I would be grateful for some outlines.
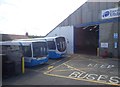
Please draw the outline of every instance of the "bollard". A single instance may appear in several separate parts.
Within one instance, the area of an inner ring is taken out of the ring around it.
[[[25,68],[24,61],[24,57],[22,57],[22,74],[26,73],[25,72]]]
[[[97,48],[97,56],[99,56],[99,48]]]

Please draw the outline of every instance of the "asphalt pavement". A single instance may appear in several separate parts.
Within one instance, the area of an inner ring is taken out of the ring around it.
[[[9,78],[3,80],[3,85],[105,85],[120,86],[120,77],[119,68],[120,70],[119,62],[120,60],[115,58],[103,58],[95,56],[87,55],[76,54],[72,55],[68,55],[66,58],[62,58],[57,60],[49,60],[48,63],[31,68],[27,68],[25,74],[18,75],[13,77]]]

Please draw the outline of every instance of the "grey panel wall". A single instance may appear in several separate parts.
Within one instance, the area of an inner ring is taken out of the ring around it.
[[[99,40],[100,44],[99,42],[100,54],[100,55],[104,54],[105,51],[112,52],[113,53],[114,52],[113,49],[113,39],[112,34],[113,36],[113,31],[112,27],[113,23],[104,23],[106,24],[102,24],[100,25],[99,34],[100,39]],[[101,47],[101,43],[108,43],[108,48],[103,48]]]
[[[75,13],[76,15],[76,25],[83,23],[82,22],[82,9],[80,8],[78,9],[77,9]]]
[[[106,9],[113,8],[114,8],[116,4],[114,3],[116,2],[87,2],[85,3],[78,9],[72,14],[66,18],[63,22],[58,25],[59,26],[69,26],[67,25],[71,26],[70,25],[76,26],[76,25],[85,23],[92,22],[100,21],[101,19],[101,11]]]
[[[88,8],[87,7],[87,3],[86,3],[81,7],[82,11],[82,23],[86,23],[87,21],[87,15],[88,17],[87,12],[88,14],[87,10]]]
[[[113,31],[113,35],[114,41],[113,39],[114,44],[116,41],[118,43],[118,38],[114,38],[114,33],[118,33],[119,32],[118,28],[119,30],[118,25],[119,27],[118,22],[114,23],[113,24],[113,28],[112,26]],[[117,48],[114,47],[114,53],[115,57],[118,57],[118,50],[119,48],[117,44]]]
[[[119,57],[120,59],[120,21],[119,24],[118,28],[119,32],[118,30],[119,34],[118,36],[119,36],[118,40],[119,52],[118,50]]]
[[[111,3],[109,3],[111,2],[107,3],[107,8],[109,9],[110,8],[114,8],[115,6],[115,2]]]
[[[99,46],[100,50],[100,55],[104,54],[105,51],[108,51],[110,53],[111,52],[112,53],[114,57],[118,57],[119,54],[120,56],[120,51],[119,53],[120,47],[119,48],[120,44],[119,40],[120,42],[120,38],[114,38],[114,33],[118,33],[119,35],[120,31],[118,30],[120,30],[119,26],[120,27],[118,24],[118,22],[114,22],[116,23],[108,23],[100,24],[100,29],[99,30],[100,34],[99,32],[100,37],[99,35],[100,39],[99,40],[100,44],[99,42],[100,46],[99,44],[100,48]],[[105,48],[101,47],[101,43],[108,43],[108,48]],[[115,46],[115,42],[117,42],[118,43],[118,47],[116,49]]]
[[[101,16],[100,15],[101,11],[100,10],[100,3],[99,2],[93,3],[93,9],[92,7],[93,13],[92,17],[93,15],[92,19],[93,17],[93,22],[99,21]]]
[[[92,17],[93,13],[93,10],[91,9],[92,7],[92,3],[88,2],[87,4],[86,2],[87,6],[86,13],[87,11],[86,15],[88,16],[86,16],[87,20],[87,22],[92,22],[93,20],[93,15]]]

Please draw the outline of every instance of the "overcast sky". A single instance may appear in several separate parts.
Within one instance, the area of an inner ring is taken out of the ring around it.
[[[0,33],[9,34],[14,34],[25,35],[26,31],[27,33],[28,31],[29,35],[36,35],[40,36],[41,35],[43,36],[47,34],[48,33],[61,22],[68,16],[73,12],[85,2],[87,1],[85,0],[0,0]]]

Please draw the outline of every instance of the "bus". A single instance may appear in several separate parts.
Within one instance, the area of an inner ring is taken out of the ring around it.
[[[48,57],[52,59],[56,59],[60,58],[65,57],[66,51],[66,46],[67,48],[66,43],[65,37],[61,36],[56,36],[54,37],[45,37],[46,41],[47,39],[48,49]]]
[[[48,58],[52,59],[56,59],[65,57],[66,53],[66,46],[67,48],[66,43],[65,37],[61,36],[56,36],[54,37],[50,37],[38,38],[24,39],[17,39],[15,40],[26,41],[33,41],[46,40],[48,49]]]
[[[25,41],[17,40],[15,41],[8,41],[10,42],[7,41],[2,44],[3,46],[7,45],[11,46],[15,43],[18,43],[15,45],[19,45],[19,47],[20,47],[22,51],[22,55],[24,56],[25,62],[25,66],[28,67],[35,66],[40,64],[44,64],[44,63],[48,62],[48,52],[46,40],[32,41]]]

